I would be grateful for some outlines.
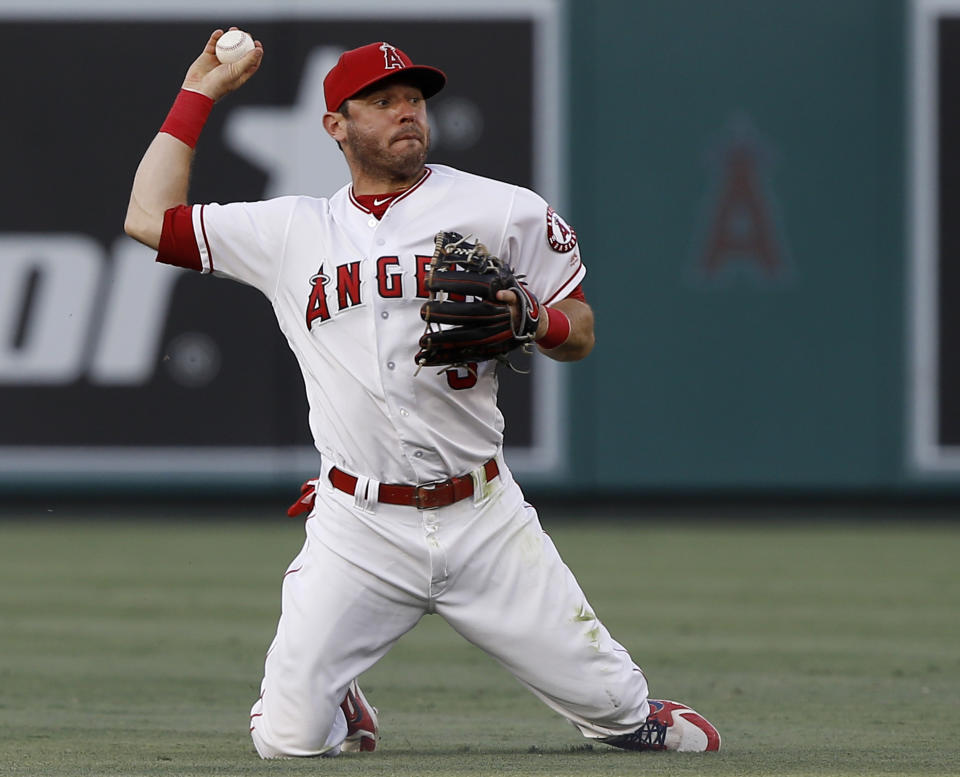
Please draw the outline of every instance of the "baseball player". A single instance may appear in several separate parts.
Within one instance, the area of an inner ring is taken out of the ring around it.
[[[188,205],[188,181],[194,147],[214,102],[245,83],[262,65],[262,44],[236,63],[221,65],[215,56],[216,30],[187,72],[181,91],[136,171],[125,227],[128,234],[158,251],[157,260],[255,286],[268,299],[305,378],[311,431],[320,457],[319,475],[305,490],[298,506],[307,512],[305,544],[284,575],[281,616],[265,661],[261,692],[249,715],[253,744],[263,759],[375,750],[379,736],[377,714],[356,681],[427,613],[438,613],[467,640],[483,649],[587,738],[630,750],[718,750],[721,741],[715,727],[682,703],[648,699],[647,677],[598,619],[511,475],[502,455],[503,419],[497,407],[497,359],[452,358],[447,368],[423,367],[433,343],[423,333],[437,297],[430,265],[445,235],[466,258],[480,241],[524,280],[493,294],[493,310],[506,312],[509,345],[533,341],[550,359],[579,360],[593,349],[593,315],[580,287],[585,273],[575,232],[533,191],[426,162],[430,139],[426,101],[446,84],[442,70],[417,64],[390,43],[377,42],[346,52],[326,77],[323,128],[344,153],[353,181],[327,199],[292,195],[255,203]]]

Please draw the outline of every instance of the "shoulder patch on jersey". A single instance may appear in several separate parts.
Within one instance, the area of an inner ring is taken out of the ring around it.
[[[546,214],[546,234],[548,243],[553,250],[560,253],[570,252],[577,244],[577,237],[574,229],[567,224],[556,212],[552,207],[548,206]]]

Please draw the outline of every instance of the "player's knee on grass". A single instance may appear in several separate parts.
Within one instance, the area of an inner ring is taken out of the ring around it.
[[[278,729],[266,721],[255,706],[251,714],[251,736],[257,753],[264,759],[278,759],[299,757],[336,756],[340,754],[341,745],[347,733],[346,720],[341,710],[337,707],[330,729],[324,732],[320,731],[320,726],[295,725],[291,718],[288,722],[292,724]]]

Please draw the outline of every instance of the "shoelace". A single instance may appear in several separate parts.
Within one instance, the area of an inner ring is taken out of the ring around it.
[[[663,749],[666,736],[667,725],[659,722],[654,719],[649,719],[634,731],[627,734],[604,738],[602,741],[610,745],[630,750]]]

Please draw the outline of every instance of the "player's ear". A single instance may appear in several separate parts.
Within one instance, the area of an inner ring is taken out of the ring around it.
[[[340,112],[327,112],[323,117],[323,125],[328,134],[338,143],[346,138],[346,118]]]

